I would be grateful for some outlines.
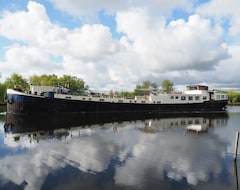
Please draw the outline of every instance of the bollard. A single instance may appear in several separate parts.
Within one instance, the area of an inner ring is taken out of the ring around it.
[[[238,144],[239,136],[239,132],[236,132],[235,142],[234,153],[234,161],[236,161],[237,157]]]
[[[239,188],[238,179],[238,175],[237,162],[234,162],[234,169],[235,173],[236,185],[236,189],[238,190]]]

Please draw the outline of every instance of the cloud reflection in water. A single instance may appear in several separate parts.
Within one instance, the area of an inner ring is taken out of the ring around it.
[[[114,123],[106,124],[85,129],[80,132],[80,128],[75,128],[63,137],[59,138],[53,137],[46,140],[41,139],[35,143],[25,136],[21,136],[18,142],[13,145],[11,141],[5,138],[4,142],[7,146],[17,148],[27,148],[27,151],[18,154],[6,155],[0,158],[0,174],[1,178],[0,183],[2,186],[10,181],[15,184],[19,185],[25,183],[25,189],[38,189],[45,184],[49,174],[61,175],[57,172],[62,171],[68,167],[74,168],[82,173],[96,175],[108,172],[116,186],[133,187],[143,189],[150,186],[161,187],[169,183],[173,180],[179,184],[186,182],[185,185],[196,186],[201,182],[208,182],[213,178],[217,178],[223,172],[222,159],[227,150],[228,143],[212,133],[206,133],[198,136],[193,133],[186,133],[185,129],[188,123],[178,119],[171,118],[168,122],[167,119]],[[151,126],[146,126],[146,122],[151,124]],[[80,184],[82,181],[77,182],[70,182]],[[111,166],[113,171],[108,171]],[[169,124],[174,122],[174,126]],[[222,127],[219,123],[217,127]]]

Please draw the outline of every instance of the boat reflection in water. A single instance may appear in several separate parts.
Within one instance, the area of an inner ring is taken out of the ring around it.
[[[89,115],[73,117],[50,117],[46,116],[35,118],[7,115],[6,122],[4,126],[5,134],[4,144],[9,147],[20,147],[23,151],[14,155],[8,155],[0,159],[0,181],[11,181],[6,184],[14,184],[18,187],[24,185],[25,189],[117,189],[121,188],[128,189],[190,189],[204,183],[211,189],[216,189],[220,187],[229,187],[228,181],[222,184],[223,171],[231,171],[222,167],[223,154],[226,150],[228,142],[223,141],[210,131],[227,125],[228,117],[225,112],[224,114],[202,115],[164,115],[152,116],[146,115],[136,116],[117,116]],[[199,139],[194,133],[188,133],[190,131],[204,132]]]
[[[117,132],[118,128],[129,130],[129,124],[139,122],[139,125],[133,125],[135,129],[148,133],[166,132],[169,128],[178,128],[184,132],[196,132],[197,134],[201,132],[207,132],[209,128],[216,126],[226,126],[228,118],[226,112],[220,114],[205,115],[205,114],[198,115],[194,114],[183,115],[179,114],[169,115],[124,115],[113,115],[95,114],[80,115],[56,116],[52,117],[47,115],[35,116],[23,116],[7,114],[6,122],[4,126],[6,138],[15,141],[19,141],[24,136],[28,136],[30,142],[53,138],[68,137],[79,136],[93,133],[97,128],[102,129],[107,129],[114,132]]]

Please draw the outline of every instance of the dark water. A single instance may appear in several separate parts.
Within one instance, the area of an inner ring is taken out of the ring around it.
[[[195,189],[238,189],[238,171],[240,171],[240,161],[233,163],[233,155],[236,131],[240,131],[240,107],[230,107],[227,114],[158,116],[158,118],[151,118],[125,116],[121,118],[114,116],[104,117],[100,116],[94,117],[80,117],[74,118],[64,117],[58,118],[54,117],[24,118],[5,115],[0,115],[0,189],[24,189],[28,190],[43,189],[69,189],[164,189],[168,190]]]

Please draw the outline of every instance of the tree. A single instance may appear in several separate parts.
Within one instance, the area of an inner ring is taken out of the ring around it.
[[[5,85],[0,83],[0,103],[3,102],[4,102],[5,95],[6,91],[6,86]]]
[[[48,80],[49,86],[56,86],[59,82],[58,76],[54,74],[48,76]]]
[[[162,83],[162,91],[168,93],[172,91],[173,91],[173,84],[174,86],[173,82],[172,82],[169,80],[164,80]]]
[[[29,77],[30,83],[33,85],[41,85],[40,77],[36,75],[32,75],[34,76]]]
[[[65,86],[69,88],[73,91],[80,91],[86,89],[88,89],[88,86],[86,86],[84,81],[80,78],[76,77],[77,76],[64,75],[63,77],[59,78],[59,84],[63,86]]]
[[[114,93],[112,89],[109,93],[109,95],[112,99],[114,97]]]
[[[141,85],[136,85],[134,92],[135,95],[139,96],[143,96],[146,92],[144,92]]]
[[[44,75],[39,76],[35,75],[31,76],[30,79],[31,84],[35,85],[48,86],[56,86],[58,83],[58,79],[57,75],[54,74],[50,75],[42,74]]]
[[[136,86],[134,91],[135,95],[143,96],[144,95],[149,95],[151,90],[151,89],[155,89],[157,88],[157,84],[156,83],[152,83],[149,81],[145,81],[141,84],[143,85],[138,85],[140,84],[136,85]]]
[[[56,86],[58,83],[58,76],[54,74],[50,75],[49,75],[44,74],[40,76],[36,76],[36,75],[32,77],[31,77],[30,81],[35,80],[36,85],[37,84],[40,84],[42,86]]]
[[[17,87],[23,91],[29,91],[29,84],[27,80],[27,79],[24,78],[20,75],[15,73],[13,74],[12,74],[10,78],[7,78],[4,84],[5,84],[6,88],[15,88]]]
[[[240,92],[232,91],[228,91],[228,95],[229,101],[233,104],[239,103],[240,101]]]
[[[58,77],[58,76],[54,74],[48,75],[44,74],[39,76],[38,75],[34,75],[30,77],[29,78],[30,83],[34,85],[49,86],[55,86],[60,85],[64,87],[70,88],[73,91],[83,92],[81,91],[84,90],[90,89],[89,88],[82,79],[75,76],[65,75],[59,78]],[[5,80],[4,84],[0,84],[0,102],[2,101],[2,97],[4,97],[7,88],[18,88],[18,90],[26,91],[30,91],[30,86],[27,79],[23,78],[22,75],[14,73],[10,77]]]
[[[121,97],[128,98],[134,98],[134,93],[133,92],[123,91],[121,93]]]
[[[88,87],[82,79],[75,76],[65,75],[61,76],[63,77],[58,78],[58,76],[54,74],[50,75],[47,75],[46,74],[39,76],[35,75],[30,77],[30,80],[33,85],[37,85],[36,84],[43,86],[56,86],[60,85],[64,87],[70,88],[73,91],[80,91],[84,89],[88,89]]]

